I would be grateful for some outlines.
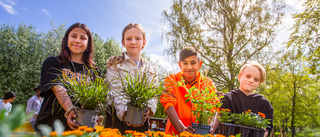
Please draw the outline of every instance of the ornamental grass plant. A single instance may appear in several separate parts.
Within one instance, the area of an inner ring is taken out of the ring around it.
[[[148,100],[159,97],[164,89],[163,84],[162,82],[159,82],[158,77],[156,74],[151,73],[147,71],[138,71],[134,73],[127,73],[120,77],[119,75],[119,80],[121,84],[121,90],[118,94],[122,95],[124,98],[129,100],[128,106],[129,105],[131,105],[138,108],[147,108],[149,104],[148,105]]]
[[[76,105],[80,105],[82,109],[91,110],[104,109],[103,105],[107,104],[108,98],[108,93],[110,90],[111,81],[105,81],[103,77],[98,76],[98,74],[97,70],[93,69],[88,69],[87,67],[87,75],[80,75],[82,76],[76,78],[74,77],[69,77],[69,72],[63,71],[61,76],[59,76],[59,81],[61,81],[67,90],[67,92],[74,103]]]

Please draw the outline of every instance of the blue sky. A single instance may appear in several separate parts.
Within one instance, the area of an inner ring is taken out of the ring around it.
[[[0,24],[8,23],[18,25],[21,23],[25,23],[27,25],[32,25],[36,27],[37,31],[42,32],[47,32],[50,28],[50,21],[53,21],[56,26],[66,22],[66,27],[68,27],[74,23],[81,22],[87,25],[91,31],[96,33],[105,40],[112,37],[120,43],[122,29],[128,24],[132,22],[141,24],[145,28],[147,35],[147,46],[143,51],[147,52],[147,55],[157,61],[163,69],[170,70],[177,69],[177,64],[171,62],[167,57],[163,55],[163,50],[167,48],[169,44],[165,41],[162,40],[162,30],[167,28],[164,23],[162,14],[163,10],[169,10],[172,3],[171,0],[0,0]],[[276,42],[281,43],[283,39],[287,39],[290,33],[287,29],[292,25],[293,21],[290,14],[300,11],[302,11],[302,2],[298,0],[286,0],[287,7],[285,8],[286,15],[283,28],[280,32]]]

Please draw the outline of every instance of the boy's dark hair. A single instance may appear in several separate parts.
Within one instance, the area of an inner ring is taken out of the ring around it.
[[[40,85],[39,85],[33,89],[35,90],[33,91],[37,92],[37,90],[40,90]]]
[[[5,100],[15,97],[16,97],[15,93],[11,91],[10,91],[6,93],[3,98]]]
[[[192,47],[186,47],[182,49],[180,53],[179,60],[180,63],[182,61],[186,58],[192,56],[196,56],[198,59],[198,61],[201,61],[200,53],[199,52],[196,48]]]

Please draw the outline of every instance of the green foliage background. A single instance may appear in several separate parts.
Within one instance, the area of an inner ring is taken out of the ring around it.
[[[320,120],[320,102],[319,61],[320,37],[319,33],[320,23],[320,0],[305,0],[305,11],[294,14],[295,23],[292,29],[292,34],[285,45],[272,45],[277,34],[276,26],[281,25],[282,5],[273,5],[273,10],[266,8],[268,3],[264,0],[259,0],[249,8],[241,8],[240,6],[246,7],[245,3],[237,4],[238,0],[205,0],[201,1],[193,0],[188,1],[182,0],[173,0],[171,10],[163,11],[164,19],[169,26],[169,30],[164,30],[164,34],[170,43],[166,53],[174,58],[185,45],[190,45],[196,47],[202,51],[201,55],[204,62],[202,70],[209,69],[209,77],[215,81],[218,90],[225,92],[238,87],[237,76],[242,65],[251,60],[258,60],[266,68],[267,76],[266,83],[262,84],[255,92],[262,94],[269,100],[274,108],[274,128],[278,135],[286,133],[292,136],[319,136]],[[33,89],[40,81],[40,73],[42,62],[49,56],[57,55],[60,49],[61,41],[66,29],[65,23],[56,27],[52,22],[49,32],[37,32],[35,26],[22,24],[16,25],[6,23],[0,25],[0,98],[7,91],[13,91],[18,95],[12,105],[21,104],[26,105],[26,101],[34,94]],[[104,76],[106,72],[105,64],[110,56],[119,55],[121,51],[121,45],[112,38],[102,39],[98,34],[93,33],[94,41],[94,59]],[[158,101],[158,110],[154,116],[158,117],[165,117],[163,106]],[[160,72],[161,79],[166,77],[170,73]]]

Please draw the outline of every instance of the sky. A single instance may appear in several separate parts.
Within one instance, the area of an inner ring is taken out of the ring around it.
[[[139,23],[144,27],[147,37],[147,47],[145,47],[143,51],[147,53],[147,55],[160,64],[160,68],[170,71],[178,71],[178,65],[167,56],[164,55],[163,51],[168,48],[169,44],[162,35],[163,31],[168,28],[165,24],[164,18],[162,14],[163,10],[169,10],[172,3],[172,0],[0,0],[0,24],[9,23],[17,26],[21,23],[34,26],[38,32],[46,32],[51,29],[50,22],[53,21],[56,27],[64,23],[65,23],[67,28],[74,23],[79,22],[86,24],[90,28],[91,32],[98,34],[102,39],[115,38],[116,41],[120,43],[122,30],[128,23]],[[288,30],[294,21],[291,17],[291,14],[303,11],[302,1],[298,0],[286,0],[286,7],[284,10],[286,14],[283,25],[275,41],[277,43],[283,43],[283,40],[287,40],[290,34]]]

